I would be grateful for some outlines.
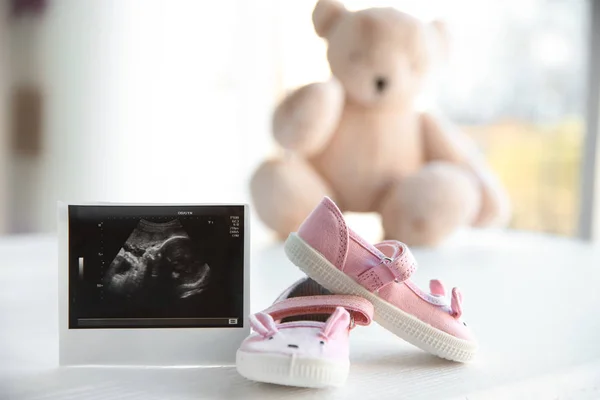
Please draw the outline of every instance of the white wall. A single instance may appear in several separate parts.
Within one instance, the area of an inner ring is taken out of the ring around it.
[[[252,169],[270,148],[269,119],[275,91],[274,32],[272,5],[275,0],[230,0],[214,2],[191,0],[164,1],[160,0],[56,0],[51,2],[42,27],[42,52],[43,80],[47,96],[46,125],[47,152],[41,164],[42,177],[37,188],[35,230],[54,230],[56,201],[181,202],[213,202],[248,201],[247,179]]]

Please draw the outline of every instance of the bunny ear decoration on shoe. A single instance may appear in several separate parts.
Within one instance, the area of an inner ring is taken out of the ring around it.
[[[350,328],[350,322],[351,320],[349,312],[343,307],[337,307],[333,314],[329,317],[323,330],[321,334],[325,339],[332,339],[336,337],[340,334],[344,332],[348,332]]]
[[[452,289],[451,303],[452,315],[457,319],[461,317],[462,313],[462,303],[463,297],[461,291],[457,288],[456,287]]]
[[[450,305],[451,309],[451,313],[454,318],[459,319],[462,315],[462,304],[463,298],[462,293],[459,288],[452,288],[451,297],[451,303]],[[430,291],[432,295],[439,296],[446,296],[446,292],[444,287],[441,281],[437,280],[430,280]]]
[[[267,314],[263,312],[258,313],[250,316],[249,318],[252,329],[259,334],[264,337],[272,336],[279,331],[271,315]]]
[[[430,290],[431,294],[438,296],[444,296],[446,295],[444,286],[441,281],[435,279],[430,281]]]

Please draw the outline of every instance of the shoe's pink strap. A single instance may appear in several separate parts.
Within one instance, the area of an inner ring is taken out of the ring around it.
[[[402,282],[408,279],[413,274],[417,267],[417,263],[409,248],[403,243],[396,241],[388,240],[375,245],[376,248],[386,255],[380,264],[363,272],[357,277],[358,283],[372,292],[375,292],[384,286],[392,282]]]
[[[272,316],[275,321],[277,321],[287,317],[310,314],[330,314],[334,312],[337,307],[344,307],[350,314],[356,324],[365,326],[370,324],[373,316],[373,305],[367,300],[358,296],[344,295],[319,295],[317,296],[308,296],[289,298],[278,302],[262,312]]]

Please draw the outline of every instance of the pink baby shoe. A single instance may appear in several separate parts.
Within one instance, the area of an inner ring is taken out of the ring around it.
[[[250,323],[254,333],[243,341],[237,353],[236,363],[238,372],[247,379],[262,382],[293,386],[318,388],[343,385],[347,378],[349,370],[349,332],[356,325],[370,325],[373,309],[373,305],[361,297],[344,295],[333,295],[309,278],[304,278],[293,285],[281,295],[271,307],[250,317]]]
[[[374,320],[391,332],[423,350],[446,359],[461,362],[470,361],[476,354],[478,344],[462,319],[462,296],[458,288],[452,289],[450,299],[446,298],[446,290],[439,280],[430,281],[430,294],[422,290],[409,279],[418,265],[407,246],[400,242],[389,240],[373,245],[367,243],[347,226],[342,214],[333,201],[326,197],[302,224],[298,232],[290,234],[285,245],[285,251],[290,260],[309,276],[327,289],[336,294],[357,295],[370,301],[375,308]]]

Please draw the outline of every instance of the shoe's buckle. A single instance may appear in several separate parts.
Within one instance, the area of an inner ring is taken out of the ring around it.
[[[384,262],[386,261],[390,263],[394,261],[395,260],[390,257],[386,256],[385,255],[382,259],[382,263],[386,263]],[[394,279],[394,282],[399,283],[399,280],[398,279]]]
[[[356,326],[355,319],[353,314],[350,314],[350,319],[349,330],[351,330]]]
[[[381,259],[381,263],[383,264],[387,262],[392,262],[394,261],[391,257],[385,256]],[[374,294],[377,295],[379,294],[379,288],[373,291]],[[393,281],[398,282],[396,279]]]

